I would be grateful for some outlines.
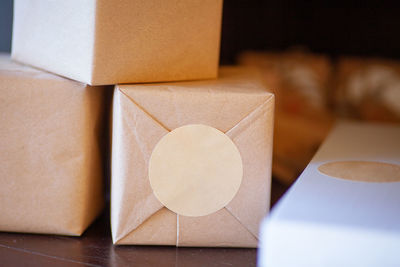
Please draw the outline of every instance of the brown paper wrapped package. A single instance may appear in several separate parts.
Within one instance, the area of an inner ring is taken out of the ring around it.
[[[112,236],[115,244],[133,244],[197,246],[257,247],[259,222],[269,209],[274,98],[273,94],[267,91],[255,72],[242,68],[226,67],[221,69],[219,79],[206,81],[139,85],[118,85],[114,92],[113,115],[112,176],[111,211]],[[213,213],[203,216],[181,216],[166,208],[156,197],[150,184],[148,173],[149,160],[156,145],[165,135],[177,128],[193,124],[201,124],[216,128],[230,138],[240,153],[243,166],[243,175],[240,187],[233,199],[224,207]]]
[[[8,55],[1,54],[0,59],[0,163],[0,231],[4,231],[74,235],[80,235],[100,212],[103,206],[103,194],[102,183],[103,171],[101,160],[99,141],[103,118],[105,88],[95,88],[11,62]]]
[[[16,0],[14,7],[14,19],[12,55],[15,60],[44,69],[69,78],[93,85],[189,80],[213,78],[217,77],[222,11],[222,0],[192,0],[188,1],[174,0],[73,0],[63,1],[43,0],[39,1],[23,0]]]

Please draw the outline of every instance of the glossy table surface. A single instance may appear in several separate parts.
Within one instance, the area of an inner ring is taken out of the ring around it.
[[[112,246],[109,221],[109,212],[105,211],[103,215],[80,237],[69,237],[49,235],[6,233],[0,233],[0,266],[255,266],[257,249],[220,248],[183,248],[152,246]],[[272,203],[276,202],[286,189],[286,187],[274,181],[272,187]]]

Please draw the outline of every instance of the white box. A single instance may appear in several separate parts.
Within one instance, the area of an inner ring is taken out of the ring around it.
[[[258,266],[280,267],[287,266],[400,266],[400,126],[387,124],[367,124],[347,122],[340,122],[333,131],[300,177],[276,206],[269,217],[265,219],[262,225]]]

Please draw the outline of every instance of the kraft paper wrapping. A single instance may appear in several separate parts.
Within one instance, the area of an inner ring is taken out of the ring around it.
[[[206,81],[139,85],[118,85],[114,91],[113,120],[111,217],[112,235],[114,244],[133,244],[198,246],[257,247],[259,223],[269,208],[274,99],[273,94],[267,91],[254,72],[241,68],[226,67],[221,69],[219,79]],[[198,217],[180,216],[164,207],[154,194],[148,176],[148,166],[151,155],[158,142],[167,134],[176,128],[191,124],[201,124],[213,127],[226,134],[236,146],[240,153],[243,165],[243,176],[239,190],[232,200],[223,208],[211,214]]]
[[[0,154],[0,231],[43,233],[69,235],[80,235],[101,211],[103,207],[103,168],[101,160],[99,137],[103,126],[104,101],[105,89],[101,87],[96,88],[11,62],[7,54],[0,56]]]
[[[216,77],[218,68],[222,10],[222,0],[192,0],[188,1],[174,0],[92,0],[85,1],[77,0],[62,1],[44,0],[40,1],[16,0],[14,7],[14,17],[12,55],[15,60],[44,69],[69,78],[93,85],[206,79]]]

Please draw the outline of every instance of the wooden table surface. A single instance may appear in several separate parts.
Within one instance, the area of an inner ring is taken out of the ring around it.
[[[105,211],[103,215],[80,237],[69,237],[50,235],[22,234],[12,233],[0,233],[0,266],[161,266],[256,266],[256,249],[218,248],[182,248],[155,246],[113,246],[111,240],[109,217],[109,211]],[[277,182],[272,183],[272,204],[277,201],[287,188]]]

